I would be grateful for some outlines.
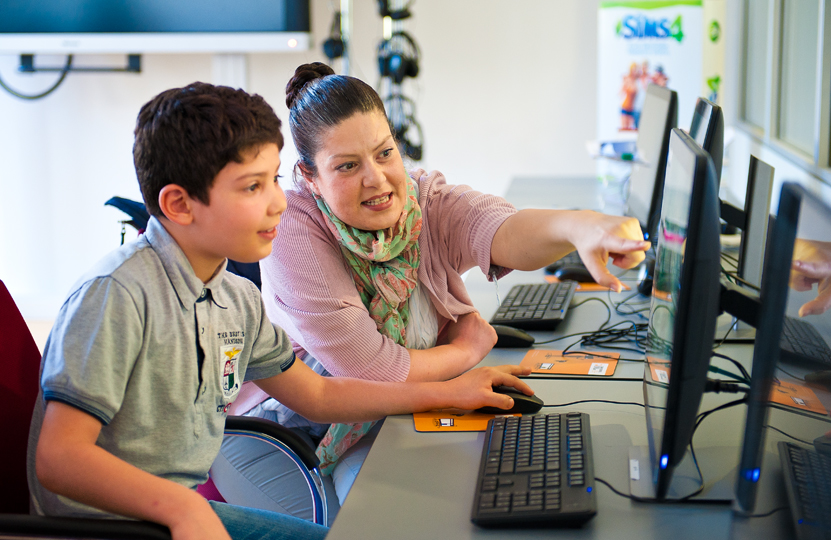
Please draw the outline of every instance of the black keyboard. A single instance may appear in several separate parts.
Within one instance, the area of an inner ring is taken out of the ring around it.
[[[545,267],[545,272],[552,274],[559,268],[567,266],[585,266],[577,251],[573,251],[549,265]]]
[[[787,442],[778,442],[778,447],[792,519],[798,540],[831,540],[831,456]]]
[[[556,283],[526,284],[513,286],[491,319],[490,324],[500,324],[528,330],[553,330],[565,318],[567,310],[578,284],[572,281],[565,281]]]
[[[545,524],[571,526],[582,524],[596,515],[595,486],[589,417],[586,413],[570,412],[518,417],[498,417],[490,421],[487,428],[472,510],[472,522],[481,526],[517,526],[527,524]]]
[[[801,364],[819,365],[827,369],[831,367],[831,350],[821,334],[808,322],[792,317],[784,317],[782,335],[780,339],[780,347],[783,361]]]

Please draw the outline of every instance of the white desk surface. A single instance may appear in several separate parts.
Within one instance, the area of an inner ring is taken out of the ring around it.
[[[416,433],[411,414],[387,418],[330,532],[329,540],[380,539],[568,538],[660,540],[792,538],[793,534],[787,510],[777,512],[768,517],[748,519],[735,516],[729,504],[652,504],[633,502],[596,483],[598,514],[579,529],[482,529],[470,523],[470,516],[484,437],[482,432]],[[586,403],[562,408],[545,408],[542,412],[579,410],[590,414],[596,477],[604,479],[620,491],[628,493],[629,447],[648,445],[643,407],[600,403]],[[746,410],[743,405],[715,413],[701,424],[694,441],[706,484],[735,478]],[[529,379],[529,383],[547,405],[592,399],[643,402],[642,363],[621,363],[614,378],[592,379]],[[577,184],[577,179],[528,178],[513,181],[506,197],[513,202],[537,198],[542,190],[565,195],[551,206],[589,206],[592,195],[568,199],[569,189],[556,189]],[[756,511],[760,513],[787,505],[774,444],[783,438],[768,432],[766,460]],[[590,330],[606,319],[606,309],[596,301],[573,309],[557,334]],[[497,308],[495,287],[474,269],[466,281],[473,301],[487,319]],[[495,349],[480,365],[518,363],[526,351]],[[774,411],[769,422],[797,434],[808,419]],[[500,294],[506,294],[511,284],[542,281],[542,274],[515,272],[499,282]],[[724,345],[723,352],[748,362],[752,351],[749,345]],[[702,412],[737,397],[707,394],[701,405]],[[539,341],[552,333],[533,333]],[[618,301],[628,294],[612,295]],[[573,303],[577,303],[584,293],[578,293]]]

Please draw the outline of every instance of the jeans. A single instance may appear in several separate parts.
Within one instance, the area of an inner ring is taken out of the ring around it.
[[[231,505],[214,501],[210,501],[212,508],[222,522],[230,537],[235,540],[320,540],[326,537],[328,528],[295,517],[268,511]]]

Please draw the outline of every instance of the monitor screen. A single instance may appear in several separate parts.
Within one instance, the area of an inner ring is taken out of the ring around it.
[[[741,233],[741,240],[737,268],[738,276],[755,288],[761,287],[762,275],[770,218],[770,210],[774,171],[773,167],[751,154],[748,176],[744,210],[745,220],[744,227]]]
[[[651,83],[647,89],[638,127],[636,157],[630,178],[627,206],[627,214],[638,219],[644,232],[645,238],[650,239],[657,229],[657,225],[660,214],[661,202],[670,132],[677,125],[677,95],[675,91]]]
[[[674,468],[680,463],[690,442],[700,402],[704,391],[714,338],[720,291],[719,279],[720,261],[717,183],[711,160],[689,135],[676,128],[671,133],[657,245],[655,273],[647,338],[644,390],[647,428],[654,485],[656,498],[663,499],[667,497]]]
[[[695,141],[711,156],[719,183],[721,178],[724,140],[724,121],[721,107],[705,98],[698,98],[696,104],[689,132]]]
[[[240,0],[233,2],[217,0],[147,0],[132,2],[114,2],[110,0],[4,0],[0,5],[0,52],[15,53],[79,53],[232,52],[259,52],[308,49],[310,27],[309,0]]]
[[[762,280],[761,301],[753,359],[748,407],[736,489],[737,506],[739,513],[754,513],[759,484],[767,481],[779,485],[782,481],[769,475],[771,470],[778,470],[777,441],[789,441],[810,447],[815,439],[831,431],[831,377],[822,378],[831,374],[831,350],[824,348],[831,344],[831,219],[831,208],[796,184],[786,183],[783,187],[770,241]],[[787,343],[796,336],[803,346],[818,338],[817,355],[808,350],[796,351]],[[794,329],[804,332],[800,337]]]

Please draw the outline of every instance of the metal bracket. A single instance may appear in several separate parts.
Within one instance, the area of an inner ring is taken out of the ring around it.
[[[17,71],[25,73],[48,72],[96,72],[100,73],[107,72],[118,72],[141,73],[141,54],[131,54],[127,55],[127,65],[124,67],[80,67],[70,66],[69,68],[61,67],[36,67],[34,64],[34,54],[20,54],[20,65]]]

